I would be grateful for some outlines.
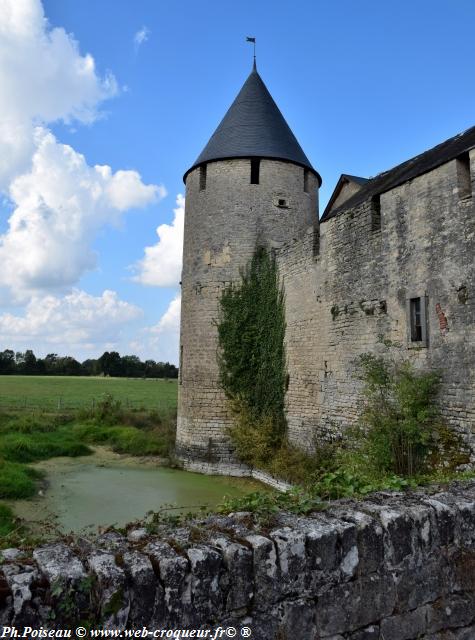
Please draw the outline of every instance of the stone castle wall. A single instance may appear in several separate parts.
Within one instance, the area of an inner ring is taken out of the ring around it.
[[[407,357],[418,367],[438,370],[443,374],[440,401],[446,419],[471,447],[475,463],[475,213],[474,198],[463,196],[458,187],[457,161],[453,160],[382,195],[380,225],[370,201],[320,224],[319,251],[316,252],[315,231],[311,228],[277,252],[278,262],[286,293],[287,332],[286,339],[290,377],[287,401],[289,436],[295,444],[310,450],[318,440],[342,435],[346,427],[357,419],[361,398],[360,385],[355,376],[355,359],[363,352],[379,352],[378,335],[401,344],[403,348],[392,350],[395,357]],[[427,304],[428,346],[412,350],[408,335],[407,298],[425,296]],[[475,151],[471,151],[472,187],[475,192]]]
[[[281,246],[290,237],[297,237],[315,220],[317,209],[317,180],[313,173],[309,175],[309,193],[304,192],[304,169],[291,163],[261,159],[259,184],[250,184],[250,159],[237,159],[207,163],[206,189],[200,190],[200,167],[188,174],[186,185],[186,205],[182,283],[182,315],[180,349],[180,371],[177,439],[177,452],[182,458],[212,462],[219,460],[223,462],[232,461],[233,457],[225,431],[231,420],[224,395],[219,388],[218,380],[216,323],[218,312],[218,299],[224,285],[239,278],[240,270],[248,264],[258,244],[273,248]],[[285,206],[279,206],[279,200],[285,200]]]
[[[143,530],[129,531],[128,536],[110,532],[92,540],[69,537],[67,541],[36,548],[31,554],[12,549],[3,552],[0,570],[0,631],[12,638],[11,628],[16,627],[19,638],[25,627],[70,630],[79,625],[96,629],[148,631],[186,629],[215,631],[218,627],[235,627],[237,637],[247,637],[239,630],[250,629],[253,640],[473,640],[475,636],[475,483],[469,482],[433,493],[375,494],[360,502],[342,501],[327,504],[327,511],[301,516],[279,513],[273,525],[263,532],[247,513],[210,517],[151,536]],[[194,634],[180,637],[211,637]]]

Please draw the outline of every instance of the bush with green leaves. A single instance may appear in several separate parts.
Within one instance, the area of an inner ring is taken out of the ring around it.
[[[456,436],[447,435],[436,400],[440,381],[440,373],[416,370],[411,363],[405,360],[398,361],[371,354],[363,354],[359,360],[361,378],[364,384],[364,392],[365,400],[356,439],[363,443],[363,453],[366,453],[370,462],[379,473],[392,473],[400,476],[409,477],[430,471],[436,457],[447,468],[452,462],[446,458],[450,448],[458,465],[463,458],[454,454],[459,449]],[[440,450],[441,434],[445,434],[446,452]]]

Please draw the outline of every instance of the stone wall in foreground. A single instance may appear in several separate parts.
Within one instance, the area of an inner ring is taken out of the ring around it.
[[[142,530],[129,531],[127,538],[117,533],[105,533],[92,542],[79,537],[35,549],[30,556],[15,550],[3,551],[0,586],[0,625],[21,627],[73,628],[79,624],[112,629],[160,629],[164,628],[215,629],[219,626],[250,627],[254,640],[410,640],[473,640],[475,636],[475,481],[428,493],[377,493],[360,502],[346,501],[331,502],[326,510],[303,517],[281,513],[270,528],[261,530],[247,513],[210,517],[177,529],[164,528],[151,537]]]

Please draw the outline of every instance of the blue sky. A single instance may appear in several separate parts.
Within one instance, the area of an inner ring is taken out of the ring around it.
[[[105,348],[176,362],[179,309],[178,292],[180,209],[175,199],[184,192],[182,176],[198,155],[251,70],[253,48],[244,41],[247,35],[256,36],[258,69],[306,153],[323,178],[321,198],[322,211],[341,172],[370,177],[475,124],[475,85],[471,63],[475,5],[471,0],[403,0],[398,3],[344,0],[340,2],[263,0],[259,2],[122,0],[43,0],[6,0],[10,28],[0,31],[0,85],[5,84],[9,98],[0,99],[0,116],[25,132],[23,147],[12,145],[8,128],[0,129],[0,141],[14,149],[0,185],[4,198],[0,213],[0,258],[10,265],[0,284],[0,349],[33,347],[38,353],[66,352],[81,358],[100,355]],[[67,155],[70,189],[57,199],[54,192],[55,179],[63,185],[62,169]],[[109,165],[111,175],[96,176],[94,165]],[[12,70],[12,58],[26,60],[20,70]],[[52,29],[64,29],[58,43],[52,36]],[[86,159],[78,178],[78,153]],[[86,53],[93,57],[94,69],[84,62]],[[157,225],[170,225],[162,229],[160,249]],[[79,74],[77,65],[85,63],[87,69]],[[30,61],[41,60],[40,72]],[[153,248],[144,263],[145,247]],[[45,170],[50,175],[48,187],[44,183]],[[74,185],[80,183],[82,191],[76,194]],[[55,224],[55,238],[47,237]],[[73,230],[63,228],[69,219]],[[116,171],[113,194],[109,191]]]

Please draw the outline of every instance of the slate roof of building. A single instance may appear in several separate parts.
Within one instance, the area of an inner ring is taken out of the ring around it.
[[[191,170],[207,162],[226,159],[256,157],[289,161],[307,168],[317,176],[321,185],[321,178],[312,166],[287,123],[259,74],[255,66],[229,109],[207,144],[193,165],[184,175],[184,181]]]
[[[347,210],[359,205],[372,197],[383,193],[421,175],[430,171],[475,147],[475,126],[445,141],[431,149],[399,165],[368,180],[359,191],[338,207],[324,214],[320,221],[326,221]]]
[[[341,177],[357,183],[361,185],[365,184],[370,179],[348,174],[342,174],[342,176]]]

